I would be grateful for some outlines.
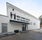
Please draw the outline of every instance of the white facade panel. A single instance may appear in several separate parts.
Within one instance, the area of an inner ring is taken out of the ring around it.
[[[40,21],[38,20],[32,20],[28,26],[28,30],[40,29]]]
[[[18,30],[22,31],[22,24],[16,23],[10,23],[8,27],[8,32],[14,32],[14,30]]]
[[[8,17],[3,15],[0,15],[0,23],[8,23]]]

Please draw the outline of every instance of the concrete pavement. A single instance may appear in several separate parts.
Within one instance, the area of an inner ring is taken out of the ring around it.
[[[4,37],[0,38],[0,40],[42,40],[42,34],[37,32],[29,31],[30,32],[22,33],[18,33],[15,35]]]

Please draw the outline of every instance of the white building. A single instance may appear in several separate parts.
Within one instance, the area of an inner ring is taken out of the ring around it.
[[[11,4],[7,2],[6,4],[7,6],[7,16],[0,15],[0,33],[5,32],[14,32],[14,30],[24,31],[29,30],[40,29],[40,23],[39,19],[38,19],[30,14],[20,9],[15,6],[14,6]]]

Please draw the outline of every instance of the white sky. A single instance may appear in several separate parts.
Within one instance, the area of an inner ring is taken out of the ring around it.
[[[26,11],[32,15],[33,15],[38,18],[39,18],[40,15],[42,15],[42,0],[0,0],[0,14],[7,15],[6,6],[6,2],[8,2],[16,6],[21,9],[22,9]]]

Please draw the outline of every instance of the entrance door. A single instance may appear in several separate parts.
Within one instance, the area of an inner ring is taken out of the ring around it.
[[[25,29],[24,29],[26,32],[26,23],[25,25]]]
[[[26,24],[23,24],[22,31],[26,31]]]
[[[2,33],[8,32],[7,31],[7,23],[2,23]]]
[[[25,31],[24,28],[25,27],[22,27],[22,31]]]

